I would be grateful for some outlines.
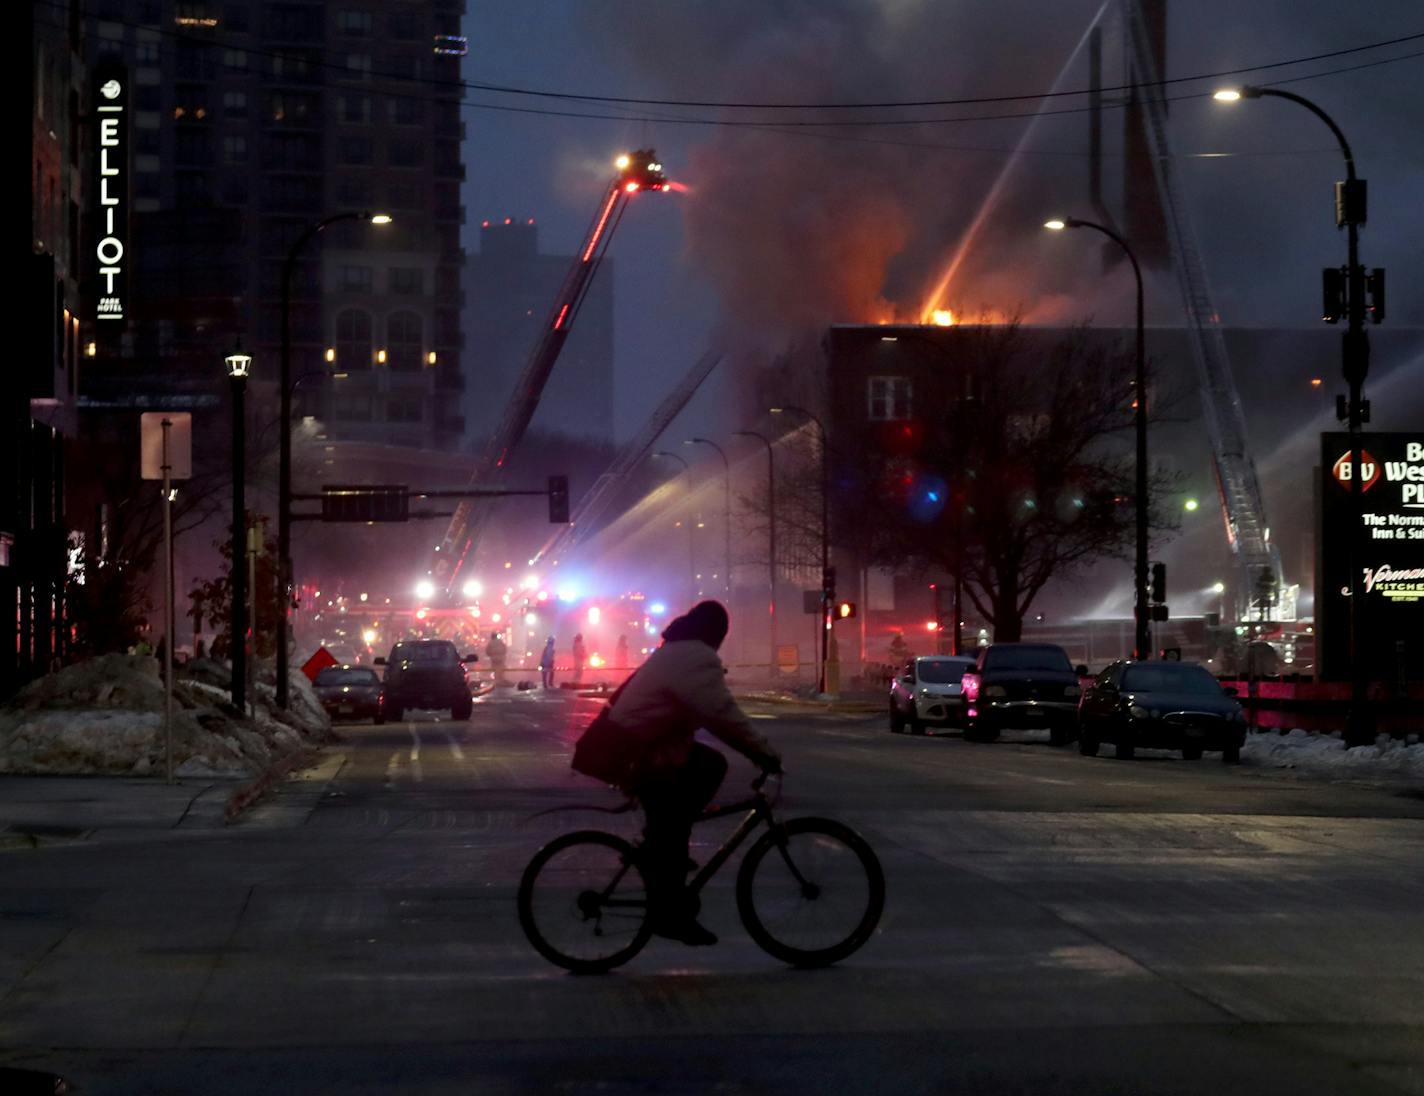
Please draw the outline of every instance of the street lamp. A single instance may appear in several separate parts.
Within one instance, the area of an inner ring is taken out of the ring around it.
[[[793,412],[804,416],[816,425],[820,433],[821,466],[821,629],[818,674],[818,693],[826,693],[826,669],[829,653],[829,634],[833,619],[830,610],[833,592],[830,588],[829,533],[828,503],[830,478],[829,465],[828,434],[822,421],[807,409],[792,405],[769,408],[769,412],[774,415]]]
[[[1147,588],[1148,558],[1148,501],[1147,395],[1144,332],[1144,296],[1142,275],[1136,256],[1125,240],[1115,232],[1097,223],[1073,218],[1050,219],[1043,226],[1049,230],[1060,231],[1066,228],[1090,228],[1108,236],[1123,250],[1130,262],[1136,282],[1136,328],[1134,401],[1136,445],[1135,493],[1134,642],[1134,658],[1141,660],[1151,658]]]
[[[245,492],[245,385],[250,372],[252,357],[241,351],[240,342],[233,352],[224,359],[232,394],[232,456],[233,498],[231,540],[231,583],[230,634],[231,672],[230,689],[232,706],[240,713],[245,713],[246,661],[245,637],[246,633],[245,609],[246,593],[245,543],[246,537]]]
[[[689,606],[696,601],[697,593],[695,561],[694,528],[692,517],[692,480],[689,462],[679,454],[665,451],[658,451],[652,454],[654,457],[672,459],[681,463],[688,478],[688,512],[686,520],[688,532],[688,552],[690,592]]]
[[[777,673],[777,629],[776,596],[777,577],[776,562],[774,449],[770,440],[758,432],[743,430],[734,432],[734,436],[744,436],[758,439],[766,447],[768,462],[768,493],[767,502],[768,524],[768,571],[770,655],[769,668],[774,679]]]
[[[732,563],[731,558],[731,488],[730,465],[726,454],[720,445],[706,438],[696,437],[684,442],[684,445],[704,444],[713,448],[719,455],[724,465],[724,546],[725,562],[724,585],[729,603],[732,589],[731,578]]]
[[[1299,94],[1272,88],[1247,86],[1214,92],[1214,100],[1229,103],[1266,97],[1285,99],[1302,106],[1324,122],[1336,139],[1345,162],[1346,182],[1336,184],[1336,224],[1347,229],[1346,309],[1347,329],[1342,338],[1342,370],[1348,389],[1344,412],[1350,437],[1351,497],[1355,523],[1347,540],[1347,565],[1349,569],[1349,655],[1352,677],[1351,702],[1345,734],[1348,745],[1370,744],[1374,737],[1374,721],[1368,698],[1368,671],[1365,665],[1364,634],[1365,625],[1363,571],[1360,561],[1359,535],[1363,526],[1362,429],[1368,407],[1361,394],[1369,368],[1370,348],[1365,326],[1366,286],[1364,270],[1359,261],[1358,244],[1359,226],[1367,221],[1367,182],[1357,177],[1354,159],[1349,143],[1335,121],[1315,103]]]
[[[364,220],[377,225],[390,224],[390,215],[365,212],[341,212],[313,223],[293,243],[284,260],[281,283],[281,343],[279,389],[280,397],[278,535],[278,584],[281,610],[277,631],[276,658],[276,703],[279,709],[287,709],[289,702],[288,659],[292,574],[290,554],[291,524],[291,438],[290,433],[292,389],[290,353],[291,349],[290,310],[291,283],[297,258],[302,248],[328,226],[346,220]]]

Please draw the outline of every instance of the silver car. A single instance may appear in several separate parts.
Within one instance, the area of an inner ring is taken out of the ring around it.
[[[947,726],[959,724],[961,717],[961,680],[964,673],[974,668],[975,659],[967,657],[935,655],[911,658],[890,684],[890,728],[893,733],[903,733],[907,726],[912,734],[923,734],[927,725]]]

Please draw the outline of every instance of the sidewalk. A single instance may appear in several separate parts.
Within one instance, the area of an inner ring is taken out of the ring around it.
[[[227,825],[226,812],[233,796],[263,778],[250,776],[187,778],[168,785],[160,777],[5,775],[0,777],[0,850],[61,844],[86,839],[136,836],[151,831],[220,829]],[[292,824],[313,805],[345,759],[343,750],[327,749],[314,766],[283,776],[281,783],[299,786],[296,794],[283,795],[279,802],[258,801],[242,814],[243,824],[271,825]]]

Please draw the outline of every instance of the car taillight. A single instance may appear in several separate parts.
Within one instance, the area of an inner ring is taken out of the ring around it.
[[[963,675],[961,679],[961,688],[963,697],[970,702],[977,701],[979,694],[979,677],[977,673],[969,672]]]

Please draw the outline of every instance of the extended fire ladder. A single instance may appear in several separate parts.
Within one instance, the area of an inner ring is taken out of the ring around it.
[[[638,434],[622,448],[614,461],[579,502],[568,525],[560,528],[538,552],[533,562],[545,559],[557,560],[560,553],[573,548],[598,528],[598,521],[611,504],[628,475],[648,453],[661,434],[684,407],[721,359],[721,352],[709,350],[699,358],[653,413]]]
[[[1138,0],[1126,0],[1123,4],[1135,89],[1142,101],[1146,134],[1191,338],[1191,343],[1202,389],[1202,410],[1213,449],[1216,475],[1228,539],[1242,576],[1237,588],[1239,604],[1244,608],[1268,580],[1277,599],[1276,619],[1295,619],[1294,588],[1286,587],[1279,552],[1270,540],[1263,499],[1254,462],[1249,452],[1243,411],[1188,210],[1180,190],[1167,131],[1161,84],[1144,15]]]
[[[491,486],[524,436],[583,301],[629,200],[640,191],[665,191],[672,189],[654,152],[650,148],[619,157],[616,163],[618,175],[612,180],[577,255],[564,280],[539,337],[531,351],[501,421],[489,439],[471,475],[468,490]],[[460,500],[434,558],[430,573],[448,590],[476,544],[495,503],[487,501],[478,506],[469,499]]]

